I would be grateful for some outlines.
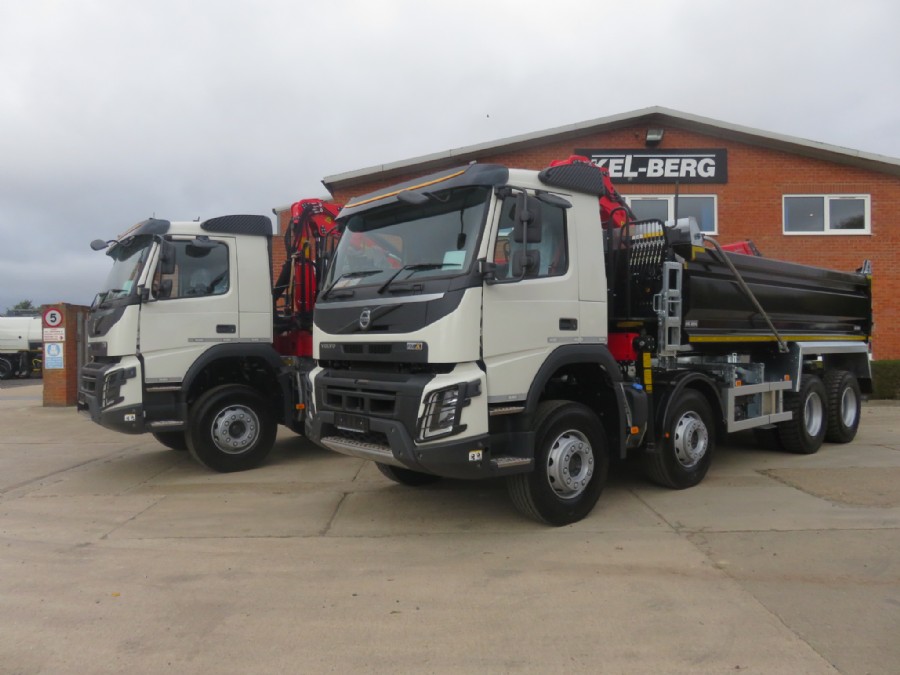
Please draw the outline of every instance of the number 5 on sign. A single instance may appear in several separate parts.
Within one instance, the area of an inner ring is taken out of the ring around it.
[[[63,321],[62,313],[56,309],[50,308],[45,311],[43,315],[43,322],[46,327],[55,328],[60,326]]]

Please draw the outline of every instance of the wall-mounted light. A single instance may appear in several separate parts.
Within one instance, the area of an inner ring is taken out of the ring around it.
[[[660,128],[648,128],[645,141],[647,147],[654,147],[660,144],[663,138],[664,130]]]

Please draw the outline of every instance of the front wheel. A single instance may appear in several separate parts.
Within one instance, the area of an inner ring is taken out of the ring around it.
[[[202,395],[192,407],[190,424],[186,433],[188,447],[193,457],[210,469],[221,472],[243,471],[258,466],[269,453],[274,443],[277,425],[266,401],[252,388],[242,385],[223,385],[214,388]]]
[[[821,379],[815,375],[803,374],[798,393],[788,392],[784,394],[784,410],[792,412],[792,419],[778,424],[779,438],[785,450],[797,454],[812,454],[818,451],[825,437],[827,425],[826,418],[826,393]]]
[[[641,455],[645,473],[650,480],[663,486],[678,489],[693,487],[702,481],[710,467],[716,439],[712,413],[707,399],[696,390],[683,389],[671,403],[666,413],[664,425],[664,437],[657,446]]]
[[[6,358],[0,357],[0,380],[4,380],[10,377],[13,373],[13,367],[11,363]]]
[[[523,514],[541,522],[557,526],[567,525],[581,520],[593,509],[604,487],[608,471],[609,460],[604,430],[595,413],[583,404],[564,401],[548,401],[540,404],[535,414],[535,469],[529,473],[515,475],[508,478],[508,490],[514,506]]]

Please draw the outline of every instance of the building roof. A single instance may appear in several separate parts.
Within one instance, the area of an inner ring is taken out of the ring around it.
[[[322,182],[330,192],[377,180],[390,178],[415,171],[429,171],[470,162],[492,154],[512,152],[550,143],[641,124],[678,128],[706,135],[795,154],[900,176],[900,159],[841,147],[728,123],[657,106],[498,140],[430,154],[325,177]]]

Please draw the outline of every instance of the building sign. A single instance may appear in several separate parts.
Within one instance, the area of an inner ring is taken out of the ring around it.
[[[576,149],[575,154],[586,156],[596,165],[607,168],[614,182],[639,184],[670,183],[727,183],[727,149],[674,150],[602,149]]]

